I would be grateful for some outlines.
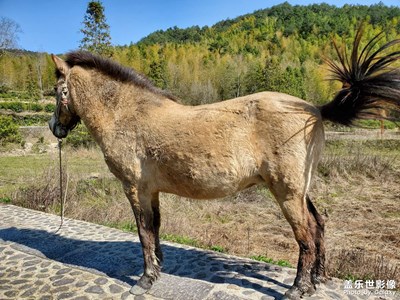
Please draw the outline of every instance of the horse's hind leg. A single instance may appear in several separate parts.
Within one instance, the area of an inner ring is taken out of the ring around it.
[[[151,288],[153,284],[158,278],[160,274],[160,255],[162,258],[161,250],[159,246],[158,230],[160,222],[160,218],[159,210],[154,214],[152,200],[156,196],[147,195],[145,192],[139,193],[136,187],[132,186],[125,186],[124,190],[131,204],[135,217],[138,229],[138,232],[142,247],[144,262],[144,273],[135,286],[132,287],[130,291],[133,294],[138,295],[146,293]]]
[[[297,273],[294,284],[285,294],[285,299],[298,299],[304,294],[312,294],[315,290],[315,286],[312,279],[312,274],[315,269],[317,247],[316,246],[316,230],[317,226],[314,216],[310,213],[304,193],[304,189],[300,188],[296,189],[292,184],[290,187],[282,182],[278,183],[278,182],[270,187],[278,202],[286,219],[287,219],[293,230],[297,242],[299,246],[299,256],[297,268]]]
[[[324,233],[325,221],[321,215],[319,214],[308,195],[306,197],[308,210],[315,220],[315,236],[316,256],[316,260],[313,272],[312,273],[312,282],[315,284],[323,283],[327,280],[327,276],[325,268],[325,252]]]
[[[159,203],[159,193],[157,193],[153,195],[152,200],[153,220],[153,224],[155,237],[155,253],[157,257],[160,264],[162,264],[163,260],[163,254],[161,248],[159,236],[159,231],[161,223],[161,219]]]

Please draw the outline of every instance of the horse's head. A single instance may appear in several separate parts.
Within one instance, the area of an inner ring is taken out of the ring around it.
[[[73,106],[73,102],[71,97],[69,85],[70,69],[69,65],[62,59],[52,54],[52,59],[57,69],[57,74],[58,78],[57,83],[55,87],[56,95],[56,107],[53,115],[49,123],[50,129],[54,135],[58,138],[65,138],[68,134],[80,121],[80,117],[76,114]]]

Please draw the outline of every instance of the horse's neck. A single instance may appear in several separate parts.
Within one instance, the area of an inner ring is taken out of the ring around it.
[[[110,142],[115,138],[116,133],[121,132],[133,124],[138,127],[144,119],[143,117],[148,114],[153,110],[171,101],[149,90],[138,87],[133,84],[123,83],[109,78],[105,76],[96,76],[88,77],[86,73],[86,78],[80,77],[72,83],[74,87],[74,106],[75,110],[96,140],[100,144]],[[130,132],[131,136],[136,132]]]

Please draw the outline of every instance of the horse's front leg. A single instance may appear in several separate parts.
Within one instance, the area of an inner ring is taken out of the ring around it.
[[[144,262],[144,272],[142,276],[135,285],[131,288],[130,292],[135,295],[140,295],[145,293],[149,290],[160,275],[160,260],[162,259],[162,255],[159,243],[158,233],[160,221],[160,216],[158,208],[158,197],[138,190],[136,186],[125,186],[125,192],[131,204],[137,224],[138,232],[142,247]],[[153,210],[154,205],[157,205],[157,211]],[[157,201],[153,201],[155,198]]]

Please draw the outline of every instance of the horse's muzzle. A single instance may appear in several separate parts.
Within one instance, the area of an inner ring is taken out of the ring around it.
[[[50,130],[52,131],[53,135],[57,137],[58,138],[65,138],[68,134],[69,130],[63,125],[59,122],[57,118],[53,115],[50,121],[48,122]]]

